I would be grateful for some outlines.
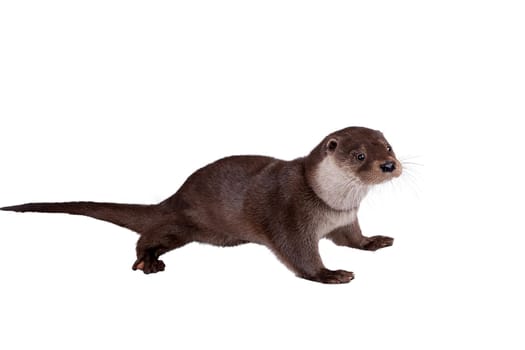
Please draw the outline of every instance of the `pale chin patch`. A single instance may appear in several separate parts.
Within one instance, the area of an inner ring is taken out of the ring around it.
[[[368,192],[369,186],[363,183],[359,178],[348,171],[345,171],[338,166],[331,156],[326,156],[319,164],[315,172],[313,188],[314,192],[330,207],[337,210],[349,210],[357,208],[362,200]]]

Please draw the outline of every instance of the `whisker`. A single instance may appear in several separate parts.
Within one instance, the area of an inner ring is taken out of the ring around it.
[[[424,156],[422,155],[408,155],[400,157],[397,158],[401,161],[417,159],[424,158]]]
[[[411,169],[404,169],[403,176],[401,176],[401,178],[405,175],[410,177],[416,179],[416,180],[421,177],[421,172],[417,170]]]
[[[409,165],[424,166],[424,164],[415,162],[407,161],[401,161],[401,163],[404,167],[404,165]]]

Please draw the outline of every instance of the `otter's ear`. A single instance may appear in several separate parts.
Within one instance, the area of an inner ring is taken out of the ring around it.
[[[326,150],[329,152],[334,152],[338,146],[338,140],[334,138],[333,138],[329,140],[328,141],[326,144]]]

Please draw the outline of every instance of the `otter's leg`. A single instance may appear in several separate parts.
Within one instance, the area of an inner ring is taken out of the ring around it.
[[[271,247],[272,250],[282,262],[298,276],[305,279],[323,283],[332,284],[349,283],[354,277],[354,273],[343,270],[329,270],[325,268],[320,256],[318,248],[318,241],[312,238],[311,240],[302,237],[300,240],[294,241],[289,240],[276,244]]]
[[[393,238],[385,236],[377,236],[367,237],[363,236],[357,218],[352,224],[336,229],[328,234],[325,238],[331,239],[335,244],[365,250],[375,251],[381,248],[387,247],[393,245]]]
[[[165,265],[163,261],[159,259],[160,255],[172,250],[183,246],[189,242],[182,238],[181,231],[175,226],[162,226],[143,234],[138,240],[136,249],[137,259],[133,265],[132,270],[141,270],[146,274],[154,273],[164,271]]]

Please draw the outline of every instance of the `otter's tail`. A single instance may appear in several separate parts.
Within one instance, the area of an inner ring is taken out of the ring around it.
[[[65,202],[63,203],[31,203],[20,205],[0,208],[2,210],[20,212],[68,213],[69,214],[86,216],[105,221],[130,229],[139,233],[143,233],[148,230],[155,221],[156,211],[156,205],[150,205],[125,204],[109,203],[85,202]]]

